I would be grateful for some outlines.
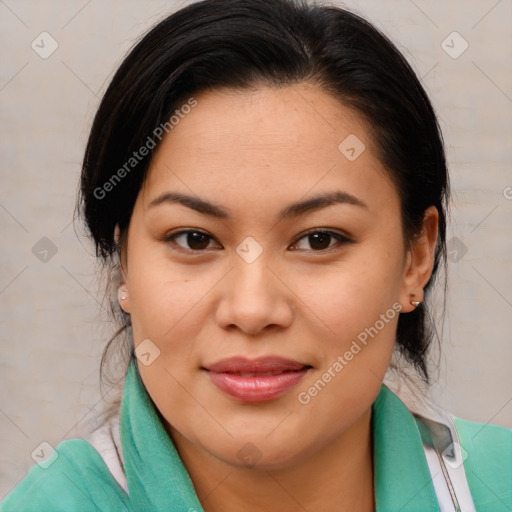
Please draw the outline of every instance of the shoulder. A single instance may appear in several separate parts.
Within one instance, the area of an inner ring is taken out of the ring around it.
[[[474,422],[454,417],[454,422],[458,433],[463,455],[468,483],[473,494],[478,498],[477,509],[488,510],[491,504],[503,503],[503,510],[509,510],[512,505],[512,429],[490,424]]]
[[[395,386],[384,396],[389,400],[394,399],[397,405],[400,401],[416,421],[419,439],[424,445],[425,456],[429,465],[433,483],[436,476],[440,471],[450,482],[446,492],[463,493],[468,486],[477,511],[510,512],[512,508],[512,429],[488,423],[480,423],[459,418],[439,406],[423,393],[405,385],[401,387]],[[433,446],[438,455],[431,460],[428,460],[426,446]],[[461,454],[461,458],[453,459],[445,455],[445,451],[449,453],[456,452]],[[461,449],[451,447],[457,443]],[[463,471],[458,471],[462,463]],[[399,411],[400,407],[396,405],[395,409]]]
[[[0,512],[46,512],[56,512],[63,511],[85,512],[102,510],[111,511],[120,511],[127,510],[128,496],[115,480],[100,455],[88,441],[81,439],[72,439],[60,443],[52,456],[44,462],[33,466],[27,475],[8,495],[0,505]]]

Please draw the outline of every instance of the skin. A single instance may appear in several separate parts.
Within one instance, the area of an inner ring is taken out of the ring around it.
[[[431,275],[438,218],[435,207],[427,209],[422,233],[409,248],[402,237],[399,196],[376,155],[364,119],[313,84],[303,83],[276,89],[262,87],[251,91],[215,90],[195,96],[199,104],[164,138],[154,156],[145,182],[137,198],[123,250],[124,289],[127,295],[121,307],[131,314],[135,346],[149,338],[161,352],[151,365],[138,364],[141,377],[183,459],[206,512],[282,510],[374,511],[371,409],[391,360],[398,318],[398,314],[307,404],[299,403],[298,394],[309,389],[351,346],[353,339],[399,302],[403,315],[413,310],[410,300],[423,300],[423,288]],[[313,366],[297,386],[280,398],[265,403],[243,404],[218,391],[201,367],[238,354],[249,358],[278,355]],[[336,204],[279,221],[277,215],[285,205],[337,190],[351,194],[367,205]],[[157,196],[172,191],[199,197],[227,209],[231,215],[221,220],[173,202],[150,205]],[[350,134],[355,134],[367,147],[358,158],[350,162],[337,147]],[[235,251],[248,235],[256,240],[263,252],[250,264]],[[343,234],[353,240],[353,244],[327,237],[323,245],[304,234],[312,229]],[[195,244],[185,234],[172,241],[164,238],[187,228],[209,235]],[[253,454],[257,464],[248,467],[237,453],[244,447]]]

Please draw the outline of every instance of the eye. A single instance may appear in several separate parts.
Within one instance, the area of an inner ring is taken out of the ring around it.
[[[338,245],[353,243],[353,240],[339,233],[328,231],[316,230],[305,234],[292,246],[301,250],[311,250],[318,252],[327,250],[335,246],[337,241]],[[209,243],[215,240],[209,235],[203,232],[196,230],[183,230],[167,236],[164,240],[176,245],[185,252],[194,252],[198,253],[210,248]],[[310,247],[298,247],[301,240],[306,240]]]
[[[307,233],[298,240],[294,245],[296,248],[300,241],[304,239],[309,243],[311,249],[317,252],[323,251],[332,248],[335,244],[329,244],[334,239],[339,245],[343,245],[353,243],[353,240],[350,239],[342,234],[330,231],[324,231],[318,230]],[[299,250],[304,250],[304,248],[299,248]],[[306,247],[305,250],[311,250]]]
[[[210,242],[214,239],[205,233],[197,230],[184,230],[170,235],[165,238],[165,242],[171,242],[177,245],[182,249],[188,252],[199,252],[207,249]],[[183,244],[187,245],[188,247],[181,245]]]

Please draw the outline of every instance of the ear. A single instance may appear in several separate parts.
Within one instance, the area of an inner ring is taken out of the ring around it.
[[[122,260],[119,263],[120,267],[121,277],[120,285],[118,291],[118,301],[121,307],[126,313],[130,314],[130,305],[128,285]],[[119,243],[120,235],[120,230],[118,225],[115,225],[114,238],[117,245]]]
[[[434,206],[430,206],[424,213],[421,232],[412,242],[406,256],[406,263],[404,268],[403,281],[400,301],[403,307],[402,312],[409,312],[414,310],[415,306],[410,303],[414,301],[422,302],[424,298],[424,288],[428,282],[432,273],[438,230],[438,224],[439,216],[438,211]]]

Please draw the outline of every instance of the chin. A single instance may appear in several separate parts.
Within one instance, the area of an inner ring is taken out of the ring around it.
[[[212,449],[208,450],[216,457],[231,465],[236,466],[241,469],[258,470],[279,470],[294,466],[303,459],[307,457],[309,452],[313,452],[313,448],[308,449],[306,446],[299,446],[289,439],[290,443],[287,445],[282,439],[275,442],[270,442],[263,437],[248,436],[244,438],[238,438],[225,447],[225,451],[217,445]]]

